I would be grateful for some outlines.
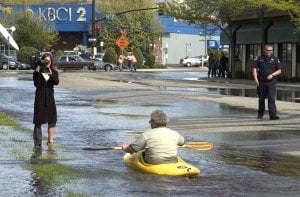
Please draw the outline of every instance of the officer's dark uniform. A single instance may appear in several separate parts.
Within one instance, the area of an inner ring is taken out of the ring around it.
[[[268,75],[272,74],[273,73],[277,70],[281,69],[281,67],[280,62],[278,58],[272,55],[271,57],[263,56],[258,57],[258,58],[253,66],[253,67],[257,69],[258,74],[259,86],[257,90],[257,93],[259,98],[259,102],[258,117],[262,117],[264,115],[265,107],[265,98],[268,98],[268,106],[270,119],[277,117],[276,104],[275,106],[276,90],[276,84],[277,80],[274,76],[271,81],[267,79]]]

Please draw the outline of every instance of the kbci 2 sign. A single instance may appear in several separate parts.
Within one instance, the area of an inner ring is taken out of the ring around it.
[[[39,4],[41,5],[26,5],[25,10],[30,13],[34,16],[40,16],[41,19],[46,22],[54,22],[57,31],[88,31],[88,26],[90,25],[92,18],[91,19],[92,8],[92,4],[71,5],[53,4],[45,5]],[[6,5],[8,4],[2,6],[4,11],[6,7],[11,9],[11,13],[16,11],[24,10],[24,5]],[[0,16],[6,13],[0,11]]]

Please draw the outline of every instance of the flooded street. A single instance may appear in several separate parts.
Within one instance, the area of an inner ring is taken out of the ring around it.
[[[262,120],[256,120],[257,101],[255,97],[255,89],[247,85],[234,85],[223,83],[210,83],[205,79],[206,73],[202,72],[181,73],[175,72],[165,72],[109,73],[99,72],[97,73],[61,73],[60,85],[54,89],[58,113],[57,130],[55,136],[55,146],[49,149],[46,144],[46,125],[43,125],[43,148],[38,152],[34,151],[31,133],[33,126],[32,122],[33,112],[34,90],[31,73],[13,73],[0,75],[0,111],[4,111],[20,123],[22,130],[11,127],[0,126],[0,149],[2,153],[0,157],[0,196],[67,196],[72,194],[88,196],[298,196],[300,191],[300,118],[299,89],[291,88],[280,88],[278,106],[281,118],[279,121],[269,121],[267,116]],[[138,134],[149,127],[149,116],[154,109],[164,109],[170,121],[169,127],[177,130],[185,137],[186,141],[210,141],[214,143],[214,150],[204,151],[180,148],[179,157],[201,169],[201,174],[194,178],[160,176],[143,173],[126,167],[123,162],[123,152],[119,150],[85,151],[81,149],[90,146],[119,146],[133,141]],[[39,178],[37,169],[33,167],[41,156],[46,158],[43,163],[61,170],[65,174],[69,173],[67,181],[60,179],[59,175],[53,174],[60,181],[46,181]]]

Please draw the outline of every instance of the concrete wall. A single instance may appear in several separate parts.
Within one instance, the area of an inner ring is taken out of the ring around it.
[[[163,35],[162,40],[163,55],[162,56],[162,63],[170,65],[179,64],[180,57],[181,58],[183,58],[187,56],[194,56],[205,55],[207,49],[205,46],[206,41],[205,40],[205,36],[195,35],[189,34],[171,33],[167,33]],[[206,40],[212,39],[210,40],[215,40],[219,41],[219,36],[208,36],[207,35]]]

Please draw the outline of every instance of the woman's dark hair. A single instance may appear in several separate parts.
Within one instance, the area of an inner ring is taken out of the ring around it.
[[[50,67],[51,67],[52,70],[54,67],[53,62],[53,58],[51,54],[50,53],[46,53],[42,55],[41,59],[43,60],[47,57],[50,57],[51,63]]]

